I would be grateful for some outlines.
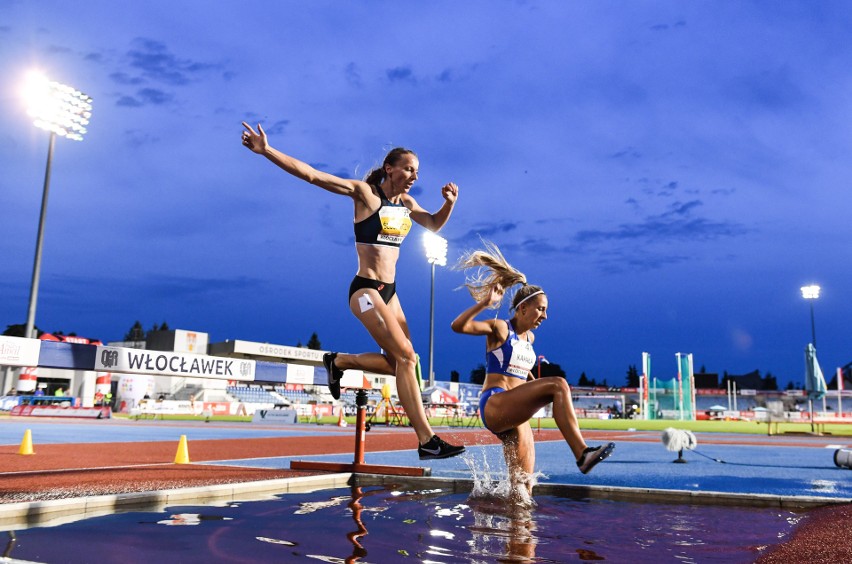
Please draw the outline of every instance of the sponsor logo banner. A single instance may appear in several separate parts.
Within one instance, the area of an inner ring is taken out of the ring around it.
[[[239,381],[254,381],[256,362],[249,360],[170,352],[153,351],[106,346],[98,346],[94,370],[138,374],[163,375],[169,376],[215,378]]]
[[[322,362],[322,357],[325,351],[296,347],[266,343],[260,343],[238,340],[234,342],[234,353],[247,354],[255,356],[263,356],[286,359],[302,360],[320,363]]]
[[[256,410],[253,416],[253,422],[257,422],[261,421],[266,422],[289,423],[296,423],[298,418],[296,410],[288,408],[286,409],[260,409]]]
[[[90,408],[76,407],[46,406],[32,405],[20,405],[13,407],[10,414],[14,416],[32,416],[36,417],[40,416],[49,417],[69,417],[84,418],[88,417],[99,418],[109,417],[109,408],[94,407]]]
[[[0,336],[0,365],[17,366],[37,366],[40,352],[40,341],[33,339],[28,339],[20,337],[4,336]]]
[[[310,385],[314,384],[314,366],[300,365],[287,363],[286,381],[288,385],[293,384],[306,384]]]
[[[214,415],[226,415],[230,414],[231,406],[230,402],[203,402],[203,411],[208,412]]]

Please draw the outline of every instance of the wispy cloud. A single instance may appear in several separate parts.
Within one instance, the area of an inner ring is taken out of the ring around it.
[[[649,243],[690,240],[708,241],[745,234],[750,229],[738,223],[727,221],[716,221],[701,217],[693,217],[691,212],[703,204],[699,199],[683,203],[676,202],[665,212],[647,217],[644,221],[636,223],[624,223],[611,230],[582,230],[575,234],[574,241],[581,244],[592,244],[607,241],[619,241],[640,240]]]
[[[449,83],[453,81],[454,77],[454,73],[451,69],[446,69],[440,73],[437,78],[438,81],[444,83]]]
[[[277,120],[267,127],[268,126],[264,126],[264,130],[266,131],[268,135],[276,135],[283,134],[290,122],[290,120]]]
[[[404,82],[412,84],[416,84],[417,80],[410,66],[402,66],[389,69],[386,72],[387,78],[392,82]]]
[[[225,73],[221,64],[196,61],[188,58],[182,58],[172,53],[164,43],[146,38],[137,38],[132,41],[131,47],[125,55],[127,65],[125,70],[113,72],[109,76],[112,81],[122,86],[136,86],[149,85],[132,93],[122,92],[118,94],[116,105],[126,107],[140,107],[148,105],[166,105],[172,103],[176,98],[175,94],[163,87],[179,87],[197,81],[214,72],[220,72],[223,77]],[[149,86],[153,83],[158,86]]]
[[[359,88],[362,86],[361,74],[359,68],[354,62],[349,62],[346,66],[344,70],[344,76],[347,83],[354,87]]]
[[[164,105],[169,103],[174,99],[173,95],[165,91],[153,88],[141,88],[133,95],[124,95],[119,98],[116,103],[118,106],[133,107],[139,107],[149,105]]]
[[[184,85],[197,79],[199,75],[212,70],[220,70],[222,65],[197,61],[186,58],[181,58],[171,53],[165,44],[155,40],[144,38],[138,38],[133,41],[133,46],[127,53],[130,66],[142,73],[142,75],[154,81],[174,85]]]
[[[642,154],[638,150],[631,146],[629,146],[610,155],[611,159],[621,160],[622,159],[638,159],[642,157]]]
[[[467,62],[464,64],[446,68],[436,75],[434,76],[434,80],[444,85],[461,82],[470,78],[475,74],[479,67],[479,63],[471,63]]]
[[[605,274],[619,274],[627,272],[643,272],[657,270],[661,268],[686,262],[690,260],[689,256],[683,254],[647,251],[642,249],[633,248],[629,250],[619,249],[599,255],[594,261],[599,270]]]
[[[660,23],[651,25],[649,28],[651,31],[662,32],[674,29],[686,27],[686,21],[682,20],[678,20],[672,24],[666,23]]]
[[[124,139],[131,147],[136,148],[158,142],[161,138],[151,135],[149,132],[140,130],[129,130],[125,132]]]
[[[124,85],[138,85],[143,83],[144,79],[138,76],[132,76],[124,72],[114,72],[108,76],[115,82]]]
[[[478,225],[452,241],[456,246],[477,246],[480,237],[493,240],[507,253],[533,255],[556,261],[569,256],[580,257],[606,275],[631,271],[648,271],[692,260],[697,254],[691,245],[746,235],[754,229],[733,221],[716,220],[698,215],[703,203],[700,199],[670,203],[663,212],[645,216],[641,221],[620,224],[608,229],[584,229],[571,233],[568,220],[547,220],[555,225],[542,229],[542,220],[535,221],[535,229],[528,228],[524,222],[506,222]],[[631,197],[626,203],[635,211],[640,211],[640,204]],[[523,236],[524,233],[550,233],[546,236]]]
[[[117,99],[116,104],[117,106],[126,107],[140,107],[143,105],[140,100],[132,96],[126,95],[122,95]]]
[[[97,52],[91,51],[93,52],[86,53],[83,58],[87,61],[97,63],[101,63],[105,62],[106,58],[103,53]]]
[[[479,224],[460,236],[452,238],[452,242],[457,245],[467,246],[479,244],[480,238],[493,239],[497,239],[496,241],[502,248],[503,244],[496,236],[514,232],[518,227],[518,222],[505,222],[490,224]]]

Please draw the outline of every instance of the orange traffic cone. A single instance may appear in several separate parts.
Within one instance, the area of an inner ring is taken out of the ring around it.
[[[32,435],[31,430],[27,429],[25,432],[23,439],[20,446],[18,454],[23,455],[31,455],[35,454],[33,448],[32,439]]]
[[[339,413],[339,417],[337,425],[340,427],[346,427],[348,424],[346,420],[344,418],[344,409],[341,405]]]
[[[188,451],[188,447],[187,442],[186,435],[181,435],[176,455],[174,462],[176,464],[189,464],[190,462]]]

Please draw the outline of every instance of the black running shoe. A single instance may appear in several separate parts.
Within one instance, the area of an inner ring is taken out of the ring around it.
[[[597,464],[610,456],[615,447],[614,443],[610,442],[610,443],[596,447],[592,447],[586,448],[577,463],[578,467],[583,474],[587,473]]]
[[[341,394],[340,381],[344,372],[333,364],[338,353],[330,352],[324,354],[322,361],[327,373],[328,383],[328,387],[334,399],[339,399]]]
[[[421,460],[449,458],[460,454],[465,451],[465,447],[451,445],[441,439],[436,435],[433,435],[431,439],[426,443],[418,446],[418,453]]]

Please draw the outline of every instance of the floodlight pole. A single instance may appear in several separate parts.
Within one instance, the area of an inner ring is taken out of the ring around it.
[[[812,284],[800,288],[803,298],[809,302],[810,306],[810,311],[812,335],[812,345],[815,352],[816,349],[815,329],[814,312],[814,301],[819,298],[820,288],[817,284]],[[809,409],[811,417],[811,431],[814,432],[814,421],[813,398],[812,394],[809,392],[808,397]]]
[[[429,366],[428,383],[429,387],[434,386],[433,355],[434,357],[434,331],[435,287],[435,262],[431,262],[431,280],[430,303],[430,323],[429,346],[429,357],[428,368]]]
[[[51,174],[51,168],[56,136],[56,132],[50,131],[49,145],[43,190],[34,262],[32,277],[27,319],[24,336],[28,338],[34,337],[33,333],[35,322],[35,317],[38,294],[43,244],[43,239]]]
[[[802,295],[802,297],[808,301],[810,305],[810,314],[812,334],[812,342],[814,349],[816,349],[815,328],[814,305],[814,301],[819,298],[820,290],[821,289],[818,285],[812,284],[800,288]]]
[[[434,313],[435,291],[435,265],[438,264],[442,266],[446,266],[447,250],[447,240],[428,230],[424,235],[423,240],[427,259],[431,266],[430,316],[429,343],[428,384],[431,388],[434,384],[433,356],[434,354]]]
[[[36,308],[39,288],[44,233],[53,155],[57,135],[76,141],[82,141],[91,115],[91,98],[69,86],[50,81],[40,73],[32,72],[28,77],[24,93],[25,100],[29,106],[28,115],[33,118],[33,125],[50,132],[49,145],[39,222],[27,318],[24,336],[28,338],[34,337]]]
[[[816,349],[815,328],[814,307],[813,302],[815,300],[811,299],[807,301],[809,301],[810,305],[810,316],[811,320],[812,338],[812,342],[815,350]]]

